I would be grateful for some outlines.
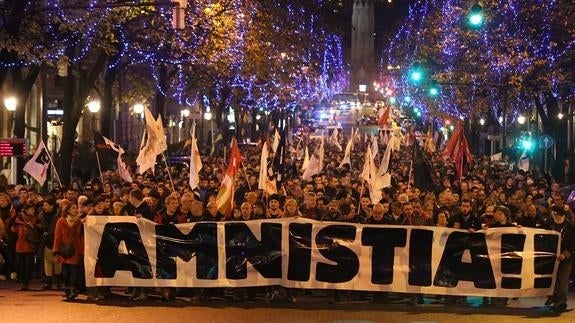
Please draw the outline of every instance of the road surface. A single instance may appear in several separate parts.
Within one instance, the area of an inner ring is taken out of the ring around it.
[[[298,292],[296,303],[290,303],[284,300],[273,301],[268,304],[262,299],[252,302],[238,302],[231,300],[217,300],[195,301],[188,298],[180,298],[172,302],[164,302],[157,296],[152,296],[148,302],[130,301],[121,289],[114,289],[113,297],[104,301],[88,302],[85,295],[80,295],[75,301],[65,301],[61,291],[42,291],[39,283],[33,284],[30,291],[18,291],[18,285],[12,282],[0,281],[0,322],[14,323],[23,322],[109,322],[113,323],[176,322],[333,322],[341,323],[348,322],[457,322],[495,322],[499,323],[512,322],[554,322],[575,322],[575,311],[570,310],[575,304],[575,293],[570,293],[570,309],[559,317],[543,306],[544,298],[512,300],[508,308],[501,309],[481,306],[481,298],[469,298],[470,305],[466,307],[447,307],[432,297],[425,297],[426,304],[416,306],[403,304],[398,300],[391,304],[351,301],[332,303],[318,292],[308,295]]]

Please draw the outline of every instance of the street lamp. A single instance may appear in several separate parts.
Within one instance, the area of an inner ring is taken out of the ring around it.
[[[144,112],[144,108],[145,108],[143,104],[139,103],[135,104],[134,103],[132,111],[136,114],[142,116]]]
[[[523,115],[519,115],[517,119],[518,123],[521,125],[525,124],[526,120],[526,117]]]
[[[213,119],[212,121],[213,116],[212,114],[209,106],[206,106],[206,111],[204,114],[204,118],[206,121],[210,121],[211,132],[210,137],[211,135],[211,142],[213,146],[214,135],[213,130]]]
[[[15,112],[16,110],[17,105],[17,101],[16,97],[12,96],[4,99],[4,104],[7,111],[11,112]]]
[[[479,122],[481,126],[484,126],[485,124],[485,119],[484,118],[480,118]]]
[[[191,132],[188,131],[186,119],[190,116],[190,110],[188,109],[184,109],[180,111],[180,113],[181,117],[179,130],[180,142],[182,139],[182,131],[187,134],[186,137],[190,135],[188,134]]]
[[[92,113],[92,118],[91,125],[90,125],[93,130],[96,130],[97,126],[96,125],[96,114],[100,111],[101,105],[100,101],[98,100],[91,100],[91,101],[87,103],[87,107],[90,113]]]
[[[14,131],[14,127],[13,127],[15,119],[14,116],[17,106],[17,101],[16,97],[12,96],[11,96],[4,99],[4,105],[7,111],[9,111],[11,115],[11,132],[13,135]]]

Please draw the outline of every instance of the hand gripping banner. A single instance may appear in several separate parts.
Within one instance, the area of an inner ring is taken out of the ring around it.
[[[333,289],[455,295],[506,297],[530,297],[551,295],[554,284],[560,240],[558,232],[527,228],[495,228],[475,232],[439,227],[382,226],[294,219],[268,220],[241,222],[204,222],[175,225],[159,225],[144,219],[122,216],[88,216],[85,225],[85,259],[86,281],[88,286],[199,287],[237,287],[279,285],[289,288]]]

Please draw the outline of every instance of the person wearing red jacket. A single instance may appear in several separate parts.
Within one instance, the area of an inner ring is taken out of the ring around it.
[[[81,219],[77,204],[71,203],[64,208],[62,217],[58,219],[55,230],[53,252],[58,262],[62,263],[62,275],[65,286],[65,295],[68,300],[74,299],[78,295],[78,291],[81,275],[84,247],[84,233]]]
[[[26,291],[29,289],[29,282],[30,282],[34,267],[34,259],[36,251],[40,242],[40,232],[41,224],[36,215],[35,204],[23,204],[22,210],[22,214],[16,217],[12,230],[17,234],[16,249],[16,258],[18,266],[18,275],[22,284],[20,291]]]

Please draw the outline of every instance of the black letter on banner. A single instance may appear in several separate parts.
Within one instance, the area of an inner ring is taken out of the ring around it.
[[[552,283],[552,277],[557,255],[556,254],[559,242],[559,235],[541,234],[536,234],[534,238],[534,248],[535,254],[534,265],[535,269],[534,270],[536,275],[548,275],[548,277],[537,277],[534,281],[534,288],[550,288]]]
[[[115,276],[116,271],[131,271],[134,278],[149,279],[153,278],[150,261],[146,250],[142,240],[138,226],[134,223],[109,223],[104,226],[98,253],[95,271],[95,277],[100,278],[111,278]],[[121,241],[123,240],[128,251],[127,254],[119,254],[118,249]]]
[[[332,265],[319,262],[316,268],[316,279],[323,282],[338,283],[345,282],[350,280],[357,275],[359,268],[359,261],[358,257],[351,249],[339,244],[340,239],[349,242],[354,242],[356,233],[356,227],[347,225],[332,225],[323,228],[318,233],[316,237],[316,243],[320,252],[324,257],[337,263],[338,264]]]
[[[523,257],[520,256],[524,249],[525,239],[526,238],[524,234],[502,234],[501,239],[501,270],[502,274],[512,274],[521,275]],[[521,278],[511,277],[502,277],[501,286],[502,288],[511,289],[521,289]]]
[[[409,269],[408,280],[410,285],[415,286],[431,286],[432,282],[431,264],[433,240],[434,231],[428,230],[412,229],[411,232],[409,246]]]
[[[442,287],[456,287],[460,280],[469,281],[473,281],[476,288],[495,289],[496,287],[495,280],[490,262],[484,233],[452,232],[448,238],[443,253],[441,261],[438,267],[436,275],[434,279],[434,285]],[[469,250],[471,255],[471,263],[465,263],[461,261],[465,250]]]
[[[289,244],[288,277],[289,280],[298,281],[308,281],[310,277],[311,253],[311,246],[312,224],[289,223]]]
[[[196,257],[196,277],[199,279],[218,279],[218,256],[217,233],[217,223],[196,223],[188,234],[183,234],[176,226],[170,225],[156,225],[157,266],[157,278],[164,279],[177,279],[177,272],[176,257],[188,263],[193,257]]]
[[[407,238],[407,229],[401,228],[386,228],[364,227],[362,233],[362,245],[367,246],[372,246],[372,275],[371,282],[374,284],[379,284],[384,285],[393,283],[394,255],[395,247],[405,247]]]
[[[282,223],[261,223],[261,241],[258,241],[247,224],[239,222],[231,222],[225,224],[226,252],[226,277],[229,279],[245,279],[247,276],[247,266],[246,259],[264,278],[281,278],[282,274],[281,252],[282,230]]]

